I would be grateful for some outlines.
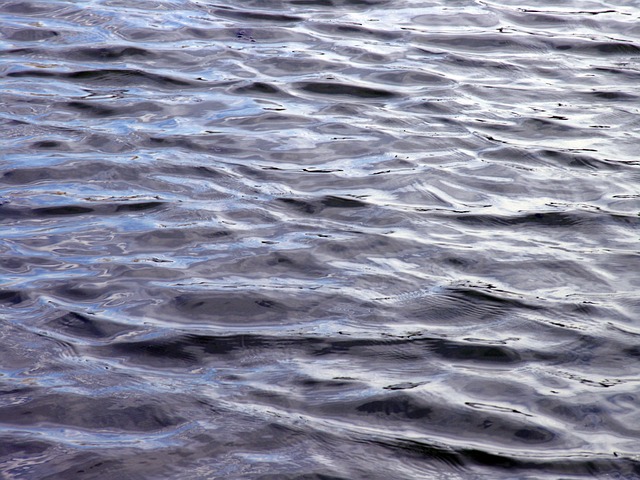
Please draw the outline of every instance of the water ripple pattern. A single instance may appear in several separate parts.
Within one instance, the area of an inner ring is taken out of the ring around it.
[[[0,3],[0,347],[0,473],[5,479],[445,479],[640,478],[640,10],[632,1],[612,0],[551,2],[540,0],[247,0],[243,2],[194,0],[7,0]]]

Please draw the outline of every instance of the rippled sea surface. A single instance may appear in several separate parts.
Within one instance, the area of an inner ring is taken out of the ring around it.
[[[0,1],[0,390],[0,477],[8,479],[439,479],[640,478],[640,9],[630,1],[450,0],[47,1]]]

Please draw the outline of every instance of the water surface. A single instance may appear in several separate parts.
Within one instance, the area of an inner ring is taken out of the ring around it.
[[[640,10],[627,1],[318,0],[190,1],[6,1],[1,3],[0,318],[0,470],[6,479],[124,479],[207,478],[313,479],[640,478],[640,279],[640,163],[639,154]]]

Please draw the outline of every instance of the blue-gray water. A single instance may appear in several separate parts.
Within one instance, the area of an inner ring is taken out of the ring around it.
[[[640,9],[631,1],[443,0],[56,1],[0,1],[0,389],[0,478],[7,479],[453,479],[640,478]]]

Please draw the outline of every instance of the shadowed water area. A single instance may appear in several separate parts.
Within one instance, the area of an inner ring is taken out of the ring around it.
[[[630,1],[440,0],[57,1],[0,1],[0,479],[507,479],[640,478],[640,9]]]

